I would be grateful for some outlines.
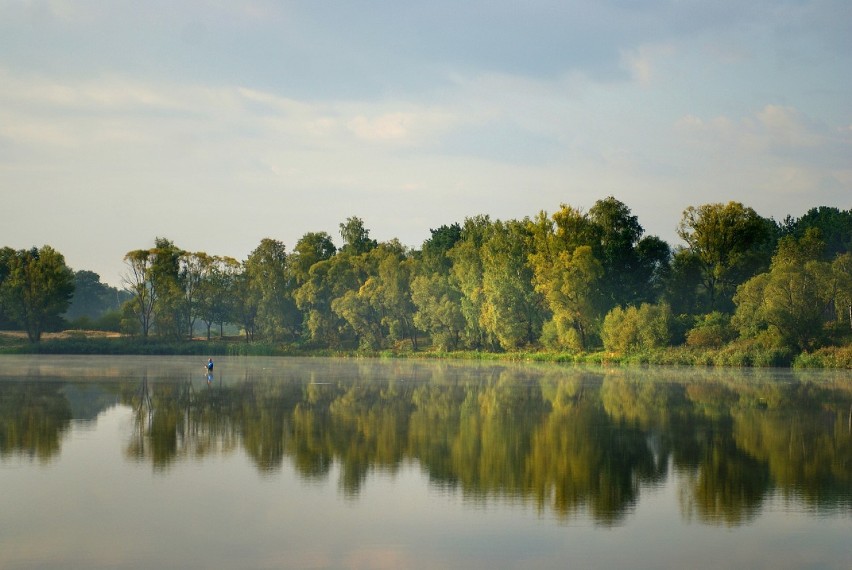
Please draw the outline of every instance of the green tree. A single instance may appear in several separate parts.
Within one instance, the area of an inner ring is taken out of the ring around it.
[[[69,308],[64,317],[70,321],[83,320],[91,325],[96,320],[108,312],[118,310],[125,295],[115,288],[101,282],[99,274],[86,270],[79,270],[74,273],[74,294]]]
[[[743,335],[752,336],[762,330],[771,329],[778,333],[788,346],[806,350],[814,347],[822,338],[825,315],[834,299],[836,289],[830,264],[819,260],[824,245],[818,238],[818,231],[808,231],[800,241],[789,235],[781,239],[769,271],[756,276],[739,287],[734,298],[737,308],[733,321]]]
[[[158,293],[153,309],[154,315],[153,325],[158,335],[171,337],[177,339],[185,337],[189,319],[186,298],[185,276],[181,273],[181,259],[185,252],[178,247],[169,239],[157,237],[155,241],[155,246],[150,251],[151,258],[150,277]]]
[[[10,263],[16,254],[15,250],[5,246],[0,249],[0,288],[2,284],[8,276],[11,269]],[[9,315],[4,310],[2,301],[0,301],[0,329],[14,328],[16,325]]]
[[[670,255],[669,246],[656,236],[643,236],[644,230],[626,205],[612,197],[595,202],[588,214],[588,220],[593,226],[591,245],[596,258],[600,260],[604,273],[601,284],[608,308],[617,305],[639,304],[643,302],[655,302],[660,292],[662,277],[666,274]]]
[[[381,317],[381,323],[387,332],[388,340],[396,342],[407,338],[413,349],[417,350],[417,331],[414,322],[415,307],[412,300],[411,284],[414,267],[413,260],[397,240],[378,245],[374,251],[377,257],[375,277],[364,284],[365,293],[370,298],[372,306],[378,311]]]
[[[804,216],[797,219],[787,218],[782,229],[787,234],[799,239],[803,237],[809,229],[819,229],[819,237],[824,243],[824,248],[822,254],[822,261],[832,261],[837,255],[852,251],[852,209],[844,211],[834,207],[821,206],[810,209]]]
[[[838,320],[843,319],[848,320],[848,324],[852,329],[852,253],[849,252],[838,255],[832,263],[832,271],[837,284],[837,294],[835,304],[837,311]]]
[[[340,234],[344,244],[342,251],[355,255],[359,255],[367,252],[377,246],[377,242],[369,237],[369,230],[365,227],[362,219],[354,216],[347,218],[346,222],[339,224]]]
[[[461,291],[453,285],[448,275],[433,274],[429,275],[420,275],[414,278],[411,284],[411,290],[412,300],[416,308],[413,318],[416,326],[430,335],[434,345],[444,350],[452,350],[459,347],[462,333],[465,327],[465,319],[461,309],[462,295]]]
[[[340,317],[332,308],[333,301],[348,291],[357,289],[362,281],[359,276],[359,271],[353,261],[353,256],[347,253],[339,253],[328,259],[320,261],[311,266],[307,280],[294,291],[294,299],[297,307],[303,314],[305,339],[316,345],[339,348],[349,340],[354,340],[354,333],[346,320]]]
[[[430,229],[430,238],[424,241],[421,251],[421,263],[420,267],[422,275],[431,275],[436,273],[445,274],[449,272],[452,262],[447,254],[462,238],[462,228],[457,222],[450,225],[443,225],[436,229]]]
[[[570,206],[563,205],[550,219],[542,212],[531,227],[534,247],[529,259],[533,272],[535,290],[542,295],[552,316],[550,321],[543,330],[543,339],[546,344],[578,350],[585,350],[598,330],[606,302],[601,285],[605,270],[594,254],[591,244],[595,242],[596,228],[585,215]]]
[[[47,327],[60,321],[60,316],[67,310],[74,291],[74,279],[72,270],[67,267],[63,256],[51,247],[46,245],[39,249],[19,250],[5,260],[8,272],[0,285],[0,303],[3,307],[3,311],[22,327],[27,333],[29,341],[33,343],[39,342],[43,333]]]
[[[480,325],[486,301],[484,293],[483,277],[484,273],[481,252],[482,247],[492,230],[493,223],[487,215],[465,219],[462,231],[462,236],[447,253],[452,262],[451,273],[452,284],[462,293],[461,302],[461,312],[465,320],[465,326],[462,337],[465,347],[476,349],[497,347],[497,341]]]
[[[776,228],[774,222],[759,216],[754,210],[736,202],[725,204],[718,203],[686,208],[678,227],[678,235],[687,245],[688,250],[700,268],[701,280],[701,290],[705,298],[705,307],[707,311],[717,310],[728,311],[732,309],[732,298],[737,286],[760,272],[765,271],[769,264],[775,243]]]
[[[235,304],[235,290],[237,277],[241,271],[241,267],[238,261],[229,257],[212,256],[208,258],[209,266],[203,273],[202,279],[199,285],[198,304],[198,312],[199,316],[205,324],[207,332],[207,340],[211,339],[211,329],[214,324],[219,324],[219,334],[221,338],[224,334],[224,324],[232,319],[233,308]]]
[[[256,249],[252,251],[245,263],[246,276],[249,282],[249,295],[256,297],[257,313],[257,324],[261,333],[272,342],[279,340],[284,336],[295,338],[300,322],[300,317],[292,297],[293,284],[287,267],[288,257],[283,243],[269,238],[264,238]]]
[[[704,308],[706,303],[702,297],[705,292],[703,284],[703,267],[698,256],[686,248],[680,248],[675,251],[672,257],[669,271],[663,282],[663,298],[671,306],[673,311],[679,315],[692,315],[700,313]]]
[[[183,287],[183,308],[182,312],[186,333],[191,340],[193,336],[196,321],[203,313],[203,304],[202,297],[205,293],[205,288],[209,282],[209,277],[212,271],[214,261],[212,257],[204,252],[183,252],[179,256],[179,281]],[[209,337],[209,325],[208,327],[208,339]]]
[[[297,287],[305,283],[309,278],[311,267],[318,262],[327,260],[336,254],[336,249],[329,235],[325,232],[309,232],[302,236],[297,242],[288,259],[288,267]]]
[[[489,336],[495,338],[505,351],[532,344],[539,338],[544,317],[542,313],[542,299],[534,289],[532,282],[533,274],[527,262],[530,252],[531,238],[528,221],[497,222],[493,224],[489,237],[481,246],[483,309],[480,317],[482,326]]]

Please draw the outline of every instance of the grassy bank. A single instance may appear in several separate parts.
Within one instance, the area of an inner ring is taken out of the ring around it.
[[[91,334],[72,332],[48,334],[40,343],[29,343],[21,333],[0,332],[0,354],[157,355],[230,356],[320,356],[374,358],[463,359],[501,362],[550,362],[554,363],[619,366],[644,365],[682,366],[779,367],[852,369],[852,346],[823,348],[809,353],[795,354],[788,350],[776,348],[760,348],[736,343],[715,349],[698,349],[686,347],[676,347],[625,354],[608,353],[603,351],[578,353],[545,351],[523,351],[505,352],[413,350],[407,349],[375,351],[347,351],[323,349],[304,349],[288,345],[259,342],[248,343],[241,338],[208,341],[204,340],[180,341],[144,340],[115,335]]]

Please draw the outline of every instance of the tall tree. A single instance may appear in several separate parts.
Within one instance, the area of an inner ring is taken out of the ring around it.
[[[487,216],[477,216],[465,219],[462,231],[462,236],[447,253],[452,261],[451,275],[453,284],[462,292],[461,311],[466,323],[463,333],[463,342],[469,348],[478,349],[485,348],[489,349],[498,347],[496,338],[488,334],[480,323],[486,302],[484,294],[483,279],[484,273],[481,254],[481,248],[492,231],[493,221]]]
[[[831,261],[839,254],[852,252],[852,209],[844,211],[835,207],[821,206],[809,209],[806,214],[797,219],[787,218],[784,224],[783,231],[797,238],[802,238],[808,230],[814,228],[819,230],[819,237],[826,244],[822,253],[824,261]]]
[[[0,299],[4,312],[26,330],[30,342],[39,342],[46,327],[59,321],[60,317],[68,308],[74,289],[74,279],[72,270],[67,267],[63,256],[51,247],[46,245],[39,249],[20,250],[6,260],[8,272],[0,285]]]
[[[353,255],[359,255],[377,247],[377,241],[369,237],[369,230],[365,227],[362,219],[354,216],[347,218],[346,222],[339,224],[340,234],[344,244],[342,250]]]
[[[299,316],[292,298],[292,285],[287,267],[287,256],[285,247],[282,242],[265,237],[259,245],[249,256],[245,263],[246,272],[249,282],[249,293],[257,298],[257,324],[262,334],[271,341],[281,340],[286,334],[294,338],[299,322]]]
[[[131,295],[125,306],[138,323],[138,330],[143,338],[147,338],[151,331],[154,315],[154,308],[159,296],[159,292],[156,281],[151,278],[153,256],[150,250],[140,250],[129,251],[124,257],[124,261],[127,267],[127,272],[121,277],[126,291]]]
[[[531,237],[528,220],[524,221],[494,222],[492,231],[480,250],[483,270],[482,284],[484,300],[481,323],[488,334],[497,340],[504,350],[514,349],[529,345],[538,340],[544,319],[541,295],[533,289],[533,273],[527,262],[531,249]]]
[[[232,316],[233,311],[237,276],[241,272],[241,267],[238,261],[230,257],[224,256],[213,256],[210,260],[209,270],[205,272],[199,286],[197,307],[199,316],[205,324],[207,332],[207,340],[211,339],[211,328],[213,324],[218,324],[220,337],[224,336],[224,323],[236,319]]]
[[[189,319],[186,298],[185,276],[181,270],[181,259],[185,252],[178,247],[169,239],[157,237],[155,241],[155,247],[150,250],[151,258],[150,277],[158,292],[157,301],[154,306],[154,320],[153,324],[158,334],[175,338],[183,338],[188,328]]]
[[[535,290],[543,295],[552,316],[545,329],[550,342],[561,347],[583,350],[587,348],[593,336],[597,334],[605,311],[606,302],[601,286],[604,270],[590,243],[595,243],[596,228],[587,217],[578,210],[565,204],[549,218],[542,211],[531,226],[535,251],[528,257],[534,273]]]
[[[737,286],[758,273],[765,271],[769,264],[774,247],[777,230],[775,223],[758,215],[754,210],[738,202],[718,203],[686,208],[678,227],[678,234],[684,241],[690,254],[694,256],[701,271],[701,287],[706,299],[705,306],[706,312],[717,310],[729,311],[733,309],[732,298]]]
[[[209,277],[212,271],[214,262],[213,258],[204,252],[189,252],[183,251],[179,258],[179,282],[183,287],[183,309],[182,313],[188,338],[192,339],[196,321],[202,314],[201,299],[206,282],[209,282]]]
[[[302,285],[308,280],[311,267],[317,263],[331,258],[336,253],[336,249],[329,235],[325,232],[309,232],[302,236],[297,242],[288,259],[288,267],[297,287]]]

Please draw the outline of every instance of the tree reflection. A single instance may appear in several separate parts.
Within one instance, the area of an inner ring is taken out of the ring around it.
[[[59,453],[62,434],[68,429],[72,416],[70,404],[62,389],[63,384],[51,382],[0,382],[0,459],[16,453],[46,462]]]
[[[519,500],[564,519],[588,515],[602,525],[618,524],[637,504],[643,491],[673,477],[679,486],[682,515],[708,524],[741,525],[758,515],[768,497],[777,494],[823,509],[852,510],[852,381],[842,376],[833,381],[792,375],[783,381],[756,373],[749,378],[723,373],[665,375],[636,369],[589,372],[567,368],[494,366],[483,370],[441,365],[419,367],[414,375],[392,363],[396,375],[379,374],[375,365],[358,363],[358,373],[341,378],[320,372],[275,374],[247,372],[242,381],[209,383],[190,378],[149,381],[146,376],[121,386],[121,401],[133,410],[135,428],[125,447],[126,456],[164,471],[178,461],[243,450],[261,474],[274,473],[288,463],[306,480],[321,480],[339,472],[339,487],[347,497],[357,497],[372,472],[394,473],[408,463],[419,466],[433,485],[480,501]],[[56,454],[72,415],[62,384],[4,382],[0,384],[0,457],[19,452],[46,460]]]

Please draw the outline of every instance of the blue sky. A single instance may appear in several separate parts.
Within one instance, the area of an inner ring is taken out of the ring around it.
[[[339,244],[338,224],[350,216],[362,217],[373,238],[419,247],[432,229],[478,214],[518,219],[567,204],[584,209],[610,194],[629,206],[647,232],[678,245],[675,229],[686,207],[737,199],[767,217],[799,216],[815,205],[852,208],[852,1],[844,0],[734,1],[652,0],[432,2],[338,1],[244,1],[0,0],[0,191],[5,214],[0,222],[0,244],[20,248],[49,244],[64,254],[71,268],[95,270],[108,283],[120,285],[126,251],[153,246],[154,237],[167,237],[184,249],[244,259],[266,236],[283,241],[289,250],[306,231],[328,231]]]

